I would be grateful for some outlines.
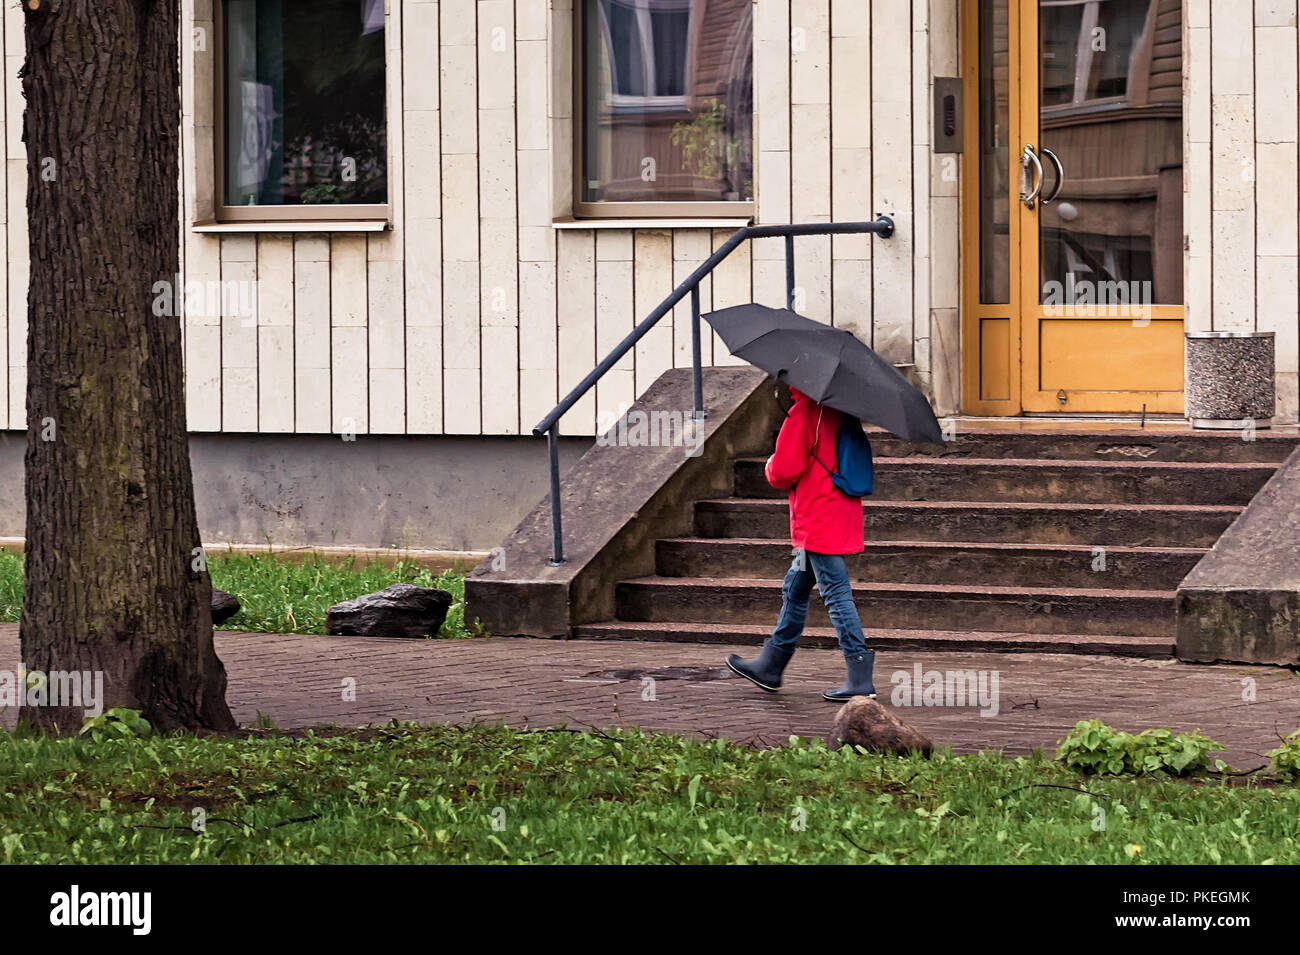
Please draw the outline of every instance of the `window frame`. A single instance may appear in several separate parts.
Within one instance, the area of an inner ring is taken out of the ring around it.
[[[573,131],[571,147],[572,181],[572,215],[575,220],[634,219],[642,220],[663,219],[667,220],[704,219],[752,220],[756,213],[758,153],[755,148],[753,160],[754,167],[755,199],[750,201],[652,201],[593,202],[583,201],[585,170],[585,126],[584,122],[585,58],[584,12],[587,0],[574,0],[572,10],[572,97]],[[690,83],[694,70],[692,53],[697,41],[697,18],[701,16],[707,0],[695,0],[691,5],[691,23],[688,43],[686,87],[682,99],[684,108],[689,108],[691,99]],[[754,53],[754,35],[751,28],[751,57]],[[756,132],[757,125],[751,115],[751,128]],[[660,97],[646,97],[652,101]]]
[[[230,224],[321,223],[333,221],[352,223],[382,221],[386,226],[391,225],[393,214],[393,158],[391,128],[393,107],[390,80],[391,60],[388,39],[389,24],[386,10],[384,58],[386,180],[387,202],[382,204],[334,204],[233,206],[226,203],[225,175],[226,159],[225,61],[227,56],[224,21],[225,0],[213,0],[213,133],[214,187],[212,224]]]

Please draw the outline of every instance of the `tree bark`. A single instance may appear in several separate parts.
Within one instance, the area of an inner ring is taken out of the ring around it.
[[[29,287],[26,482],[26,576],[21,626],[22,659],[28,671],[103,671],[103,705],[136,708],[158,729],[234,728],[225,699],[226,675],[213,646],[208,575],[200,548],[185,420],[181,318],[154,316],[155,282],[175,283],[178,270],[179,0],[23,0],[26,22],[24,139],[28,158]],[[21,723],[60,734],[79,731],[84,713],[81,707],[23,706]]]

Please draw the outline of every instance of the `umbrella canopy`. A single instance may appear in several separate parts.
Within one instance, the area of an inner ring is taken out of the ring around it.
[[[926,398],[887,361],[845,329],[839,329],[805,318],[788,309],[777,309],[758,304],[746,304],[713,312],[704,316],[734,355],[758,367],[818,401],[880,427],[907,441],[943,444],[941,428]]]

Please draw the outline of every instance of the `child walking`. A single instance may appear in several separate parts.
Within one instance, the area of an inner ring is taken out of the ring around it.
[[[729,668],[772,693],[781,686],[782,674],[794,652],[805,625],[812,586],[816,582],[845,657],[848,673],[843,685],[823,692],[825,700],[844,701],[856,696],[876,696],[872,679],[874,652],[867,647],[851,589],[844,555],[864,551],[862,500],[846,494],[833,484],[831,475],[836,469],[836,447],[841,425],[842,414],[791,387],[794,402],[780,430],[774,454],[767,461],[765,475],[772,487],[789,491],[790,529],[795,558],[783,581],[783,601],[777,624],[756,658],[746,660],[733,653],[726,658]]]

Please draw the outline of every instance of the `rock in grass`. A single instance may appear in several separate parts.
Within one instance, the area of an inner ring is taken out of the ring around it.
[[[241,606],[237,598],[230,594],[214,588],[212,591],[211,604],[212,625],[218,626],[228,620],[240,611]]]
[[[929,755],[933,748],[930,740],[898,717],[874,698],[854,697],[837,712],[830,735],[829,748],[835,750],[841,745],[860,746],[867,750],[903,754],[914,751]]]
[[[407,583],[399,583],[380,591],[336,604],[326,613],[326,632],[331,635],[417,637],[436,636],[444,622],[453,599],[449,592],[438,589],[421,587]]]

